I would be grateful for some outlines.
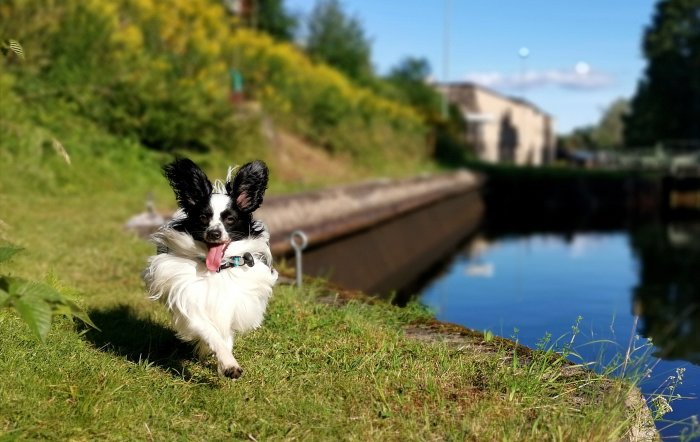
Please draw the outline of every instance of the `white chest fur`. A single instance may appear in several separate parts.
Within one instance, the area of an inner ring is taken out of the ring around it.
[[[232,242],[226,251],[225,256],[241,256],[247,252],[252,254],[256,265],[229,268],[218,272],[208,271],[202,258],[205,254],[206,246],[193,240],[189,235],[167,228],[153,237],[160,248],[164,248],[168,251],[151,257],[144,276],[151,299],[162,301],[173,314],[173,324],[179,336],[188,341],[197,340],[201,323],[210,325],[221,333],[242,332],[259,327],[262,323],[269,298],[277,278],[277,272],[268,265],[272,261],[269,249],[267,231],[259,238]]]

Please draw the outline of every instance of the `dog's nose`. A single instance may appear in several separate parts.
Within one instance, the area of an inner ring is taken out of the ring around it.
[[[222,234],[220,230],[216,229],[218,230],[214,230],[207,232],[207,239],[215,241],[221,239]]]

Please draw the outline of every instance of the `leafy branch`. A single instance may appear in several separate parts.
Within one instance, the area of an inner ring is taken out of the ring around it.
[[[84,310],[53,287],[44,283],[4,275],[0,275],[0,308],[7,308],[15,310],[26,323],[37,338],[44,342],[49,331],[54,316],[66,316],[70,318],[77,318],[92,327],[98,329]],[[23,249],[10,245],[2,245],[0,249],[0,262],[7,261]]]
[[[20,59],[24,60],[25,56],[24,55],[24,50],[20,43],[16,40],[12,39],[6,39],[0,43],[0,51],[4,56],[8,57],[10,53],[14,54],[16,56]]]

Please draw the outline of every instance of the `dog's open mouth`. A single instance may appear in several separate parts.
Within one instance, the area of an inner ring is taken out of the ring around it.
[[[207,243],[208,250],[205,261],[206,266],[210,271],[214,272],[218,271],[221,265],[224,255],[226,249],[231,242],[224,242],[217,244],[211,244]]]

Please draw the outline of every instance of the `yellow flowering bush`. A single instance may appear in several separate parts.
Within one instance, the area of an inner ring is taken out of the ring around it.
[[[236,19],[226,11],[218,0],[7,0],[0,7],[0,28],[5,28],[23,42],[37,70],[37,79],[56,88],[57,93],[78,104],[85,114],[102,123],[113,132],[134,135],[153,148],[162,149],[226,147],[237,133],[235,110],[228,100],[230,85],[229,70],[234,69],[242,74],[246,99],[260,102],[265,112],[295,131],[332,151],[348,152],[358,157],[385,158],[391,150],[420,159],[427,155],[424,137],[426,130],[422,118],[411,108],[384,98],[354,84],[336,70],[313,62],[293,45],[276,42],[266,35],[242,28]]]
[[[404,152],[424,159],[427,154],[424,141],[425,128],[422,118],[411,108],[377,96],[369,90],[356,86],[340,73],[326,65],[314,63],[293,45],[277,42],[268,36],[240,28],[227,42],[226,48],[236,68],[242,71],[250,94],[264,104],[266,109],[306,136],[335,151],[345,151],[359,155],[373,154],[392,149],[392,143],[399,145]]]

